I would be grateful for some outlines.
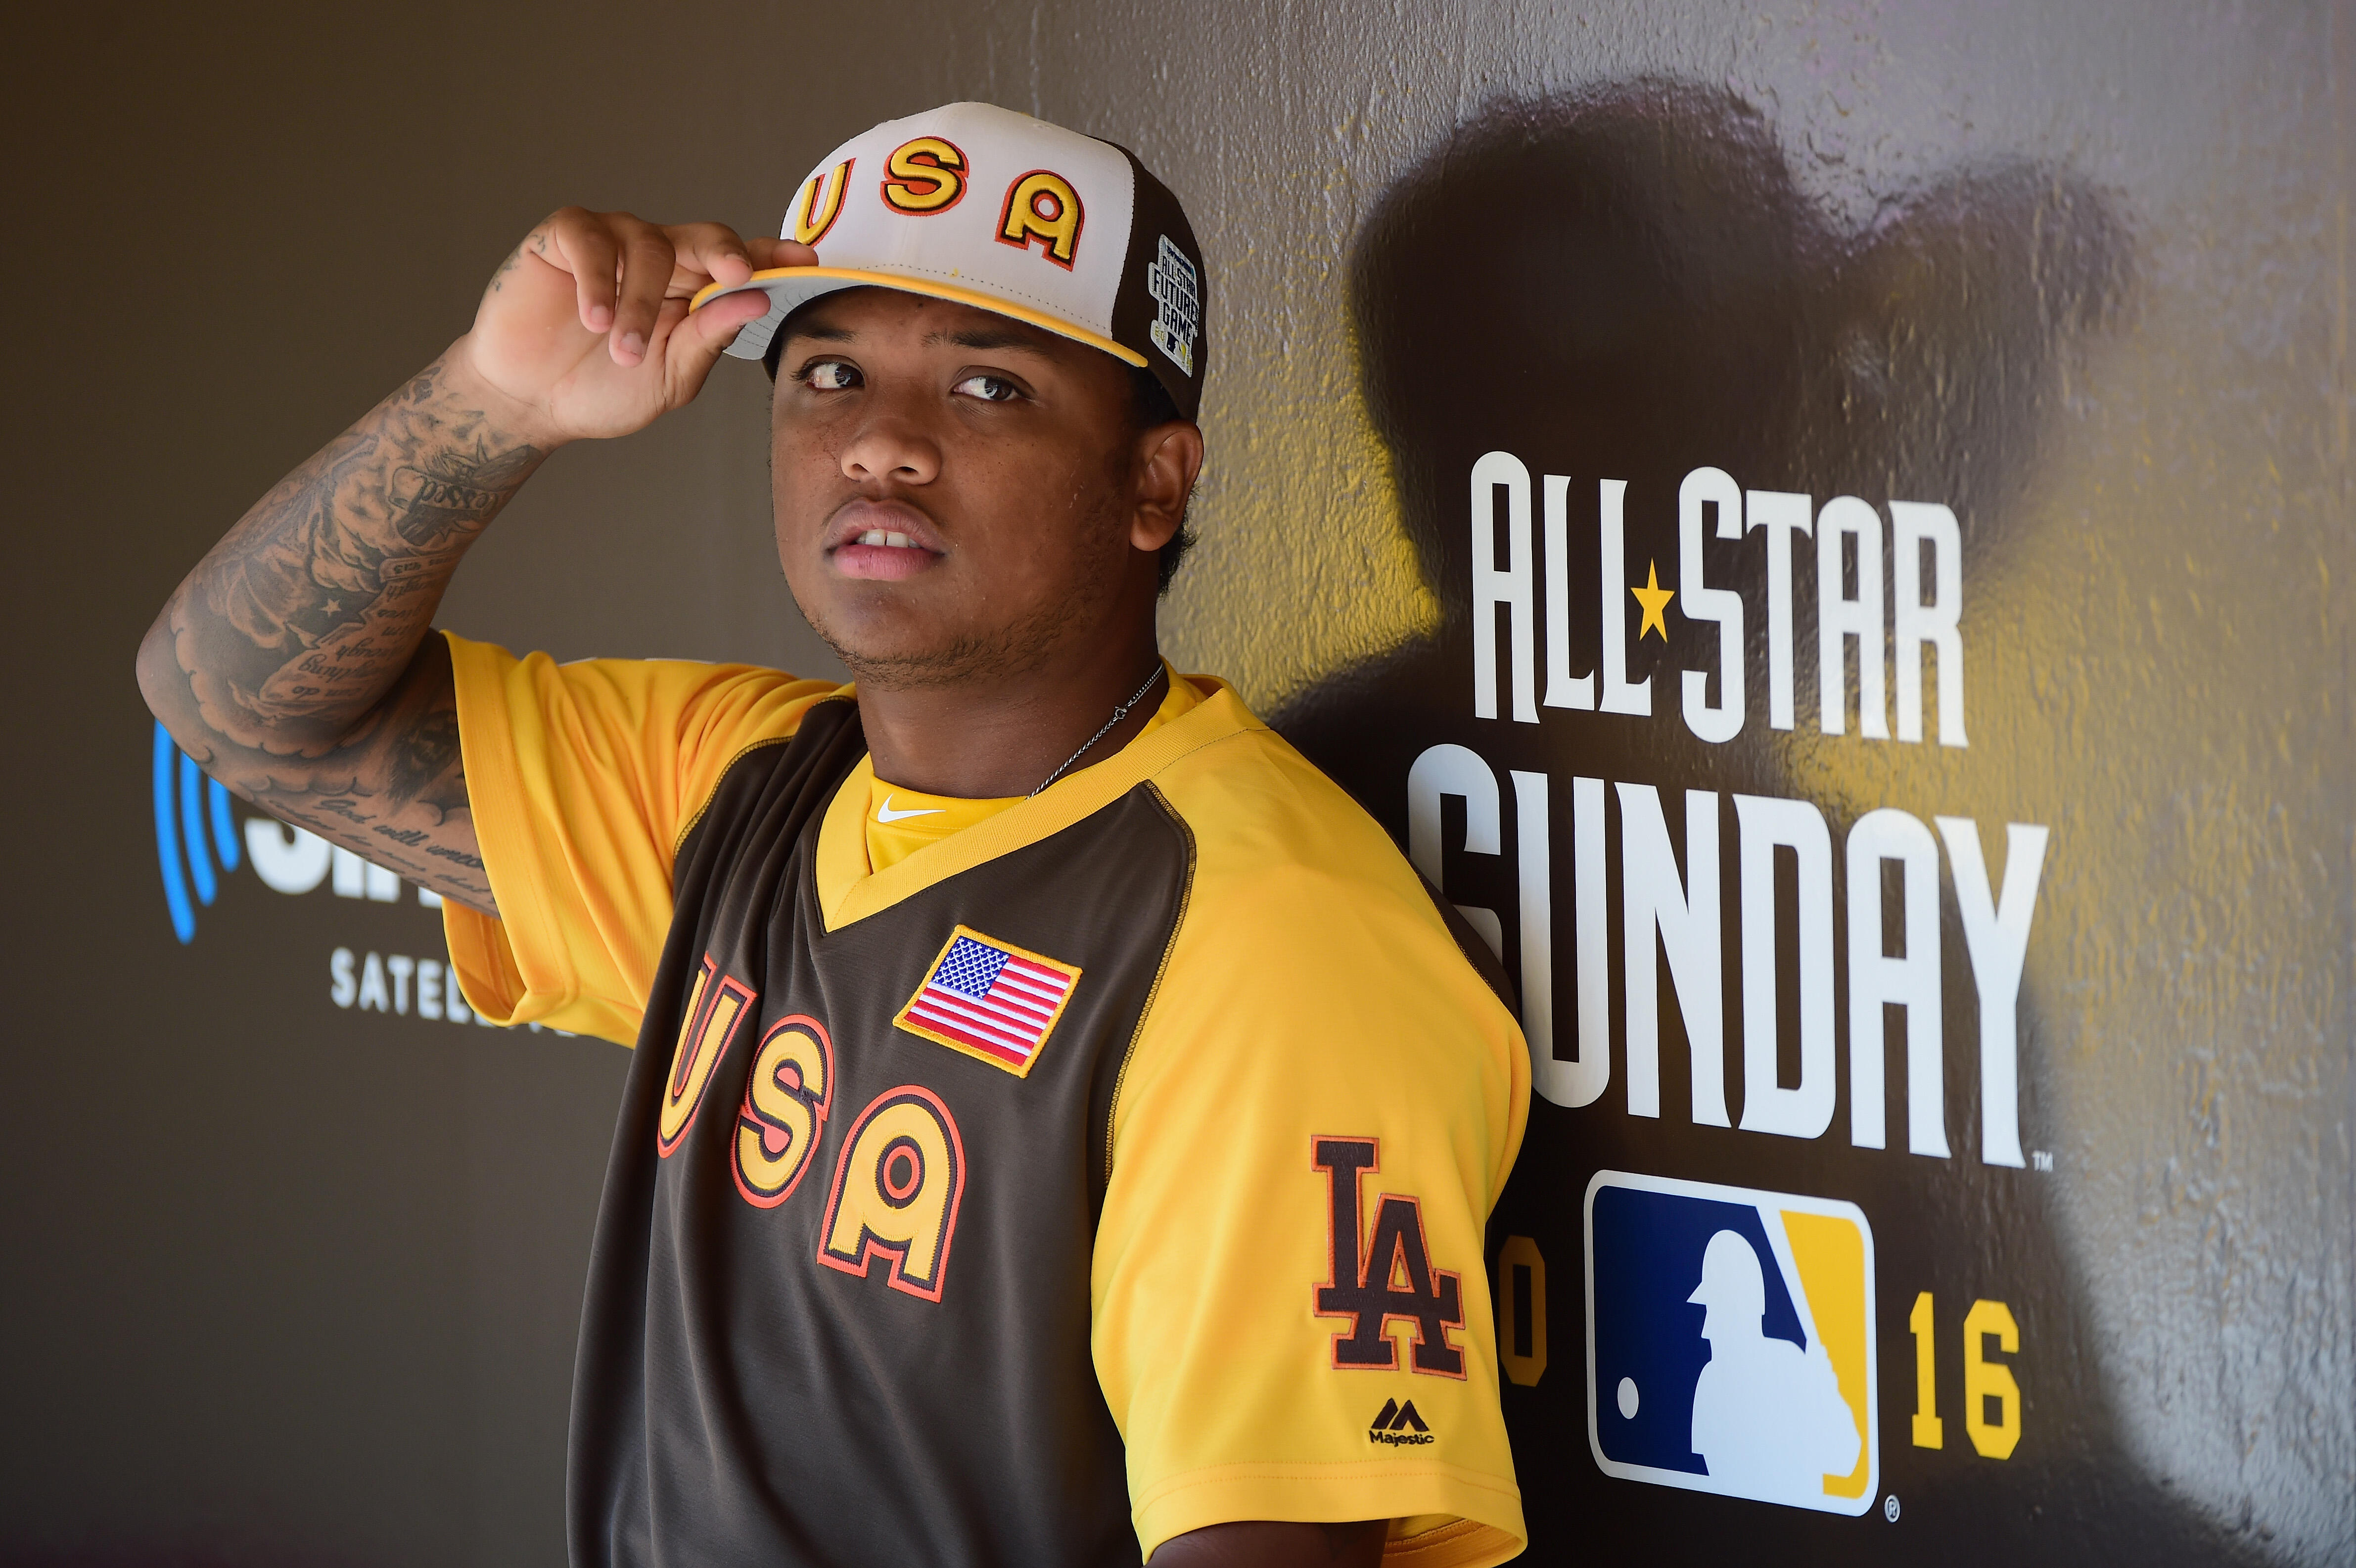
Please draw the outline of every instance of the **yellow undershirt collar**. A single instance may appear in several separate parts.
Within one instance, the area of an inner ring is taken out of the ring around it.
[[[876,778],[870,757],[863,757],[838,790],[822,826],[817,869],[820,905],[832,927],[847,897],[870,877],[889,870],[920,852],[1023,803],[1026,798],[969,799],[919,792]],[[1204,703],[1203,691],[1171,669],[1167,695],[1145,725],[1116,754],[1066,776],[1057,788],[1113,765],[1145,738]],[[853,802],[863,802],[859,834],[845,833]]]
[[[930,794],[895,787],[873,776],[871,758],[863,758],[859,767],[868,784],[868,809],[863,826],[870,874],[891,867],[922,848],[985,820],[1019,802],[1022,797],[971,799]]]

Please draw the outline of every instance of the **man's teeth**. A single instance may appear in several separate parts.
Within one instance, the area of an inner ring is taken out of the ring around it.
[[[862,533],[857,542],[863,546],[881,546],[900,549],[913,548],[911,540],[904,532],[871,530]]]

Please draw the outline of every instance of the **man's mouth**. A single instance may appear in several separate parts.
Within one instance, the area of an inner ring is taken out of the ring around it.
[[[919,536],[915,530],[871,526],[851,531],[846,527],[827,553],[835,570],[844,577],[890,581],[904,580],[929,568],[944,553],[935,547],[932,538]]]

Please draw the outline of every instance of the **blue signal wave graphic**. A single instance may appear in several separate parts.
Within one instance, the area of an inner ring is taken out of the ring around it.
[[[239,869],[241,853],[227,789],[219,782],[204,776],[194,760],[180,750],[160,722],[154,725],[152,774],[153,800],[159,864],[168,913],[178,941],[190,944],[196,932],[196,905],[210,906],[218,896],[220,875]]]

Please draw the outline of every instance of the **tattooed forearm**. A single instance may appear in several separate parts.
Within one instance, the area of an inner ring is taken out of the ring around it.
[[[421,642],[459,557],[540,463],[541,451],[503,433],[489,415],[453,392],[444,363],[437,361],[273,489],[193,572],[167,610],[175,662],[190,686],[203,722],[227,739],[270,752],[315,754],[337,741],[391,685]]]
[[[218,779],[257,805],[481,910],[495,912],[479,858],[466,788],[447,644],[430,635],[432,618],[463,553],[541,461],[544,454],[456,391],[447,362],[436,361],[282,482],[247,514],[182,583],[140,652],[140,681],[152,707],[185,748]]]

